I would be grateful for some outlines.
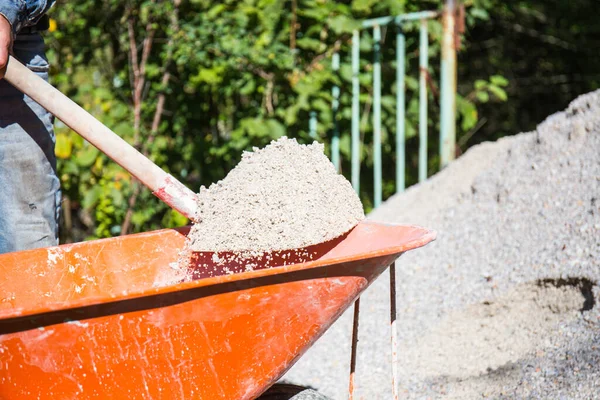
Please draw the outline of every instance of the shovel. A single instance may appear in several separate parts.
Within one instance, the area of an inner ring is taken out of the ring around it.
[[[4,78],[17,89],[31,98],[76,132],[126,170],[152,191],[152,193],[172,208],[193,221],[196,217],[196,194],[172,176],[163,170],[86,111],[51,85],[35,74],[10,55],[5,71],[0,72],[0,79],[4,73]]]

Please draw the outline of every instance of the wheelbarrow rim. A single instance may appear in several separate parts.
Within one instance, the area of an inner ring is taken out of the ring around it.
[[[375,225],[389,227],[402,227],[419,231],[419,235],[413,240],[409,240],[397,246],[391,246],[381,249],[349,254],[349,255],[275,267],[205,278],[159,287],[149,287],[142,290],[134,290],[111,296],[91,296],[67,303],[61,302],[47,303],[42,307],[33,307],[28,309],[16,308],[0,310],[0,320],[34,316],[40,314],[90,306],[105,303],[109,303],[135,299],[204,287],[214,286],[226,283],[248,281],[270,276],[287,274],[293,272],[331,266],[355,261],[394,255],[398,255],[415,248],[421,247],[436,239],[437,235],[435,231],[415,225],[376,222],[365,220],[360,225]],[[162,232],[175,231],[181,233],[187,229],[165,229],[135,234],[131,236],[158,234]]]

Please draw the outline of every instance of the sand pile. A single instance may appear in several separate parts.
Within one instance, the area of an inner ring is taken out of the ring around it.
[[[598,283],[600,279],[600,95],[600,90],[577,98],[566,111],[551,116],[534,131],[475,147],[443,171],[422,184],[391,198],[369,218],[390,222],[419,224],[438,231],[438,240],[425,248],[409,253],[399,260],[397,273],[402,398],[553,398],[586,399],[597,398],[600,391],[600,316]],[[357,374],[358,398],[373,399],[390,398],[390,373],[388,275],[384,274],[363,296]],[[312,385],[335,399],[346,399],[352,311],[350,309],[285,377],[293,383]]]
[[[324,146],[318,142],[308,145],[299,145],[296,140],[283,137],[263,148],[243,153],[241,162],[222,180],[207,188],[202,187],[198,195],[198,222],[193,225],[188,236],[188,241],[177,262],[173,263],[156,277],[154,287],[166,286],[183,281],[310,261],[320,256],[342,236],[364,219],[362,204],[347,180],[339,174],[324,153]]]
[[[364,216],[361,202],[346,179],[336,172],[333,165],[324,154],[324,146],[316,142],[310,145],[299,145],[296,140],[283,137],[262,149],[255,148],[253,152],[244,152],[241,162],[222,180],[206,188],[202,187],[198,196],[199,216],[190,233],[190,248],[194,251],[227,252],[267,252],[302,248],[331,240],[351,230]]]

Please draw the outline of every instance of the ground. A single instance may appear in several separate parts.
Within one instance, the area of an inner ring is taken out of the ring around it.
[[[600,392],[600,313],[597,304],[600,297],[600,176],[600,91],[577,98],[565,112],[552,115],[534,131],[477,146],[428,181],[390,199],[368,217],[380,221],[422,225],[439,232],[435,243],[402,256],[397,265],[397,282],[401,371],[400,387],[404,398],[549,398],[590,399]],[[391,398],[391,385],[389,322],[389,276],[385,272],[362,296],[357,375],[357,398],[374,399]],[[352,312],[350,308],[284,378],[289,381],[311,385],[334,399],[347,399],[347,390]]]

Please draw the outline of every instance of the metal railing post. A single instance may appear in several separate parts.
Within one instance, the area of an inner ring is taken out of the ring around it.
[[[396,40],[396,193],[404,191],[405,187],[405,89],[405,47],[405,37],[403,32],[401,23],[397,21],[396,26],[397,31]]]
[[[382,171],[381,126],[381,37],[381,29],[378,24],[373,27],[374,56],[373,73],[373,146],[374,186],[374,208],[380,206],[382,201]]]
[[[309,135],[315,140],[319,139],[318,138],[317,133],[317,114],[314,110],[309,113]]]
[[[334,85],[332,89],[332,107],[333,129],[333,133],[331,145],[331,160],[337,172],[340,172],[340,149],[339,147],[340,143],[339,128],[337,119],[339,106],[340,86]],[[339,70],[340,64],[340,57],[338,52],[334,52],[332,59],[332,69],[336,75]]]
[[[359,75],[360,61],[360,34],[358,30],[353,30],[352,47],[352,114],[351,137],[352,141],[351,148],[351,178],[352,186],[358,195],[360,192],[360,136],[359,132],[360,116],[360,101],[359,97],[360,93]]]
[[[457,81],[456,58],[455,29],[455,0],[446,0],[442,18],[443,32],[442,38],[441,61],[441,92],[440,96],[441,100],[440,123],[440,167],[442,168],[455,158],[456,128],[456,87]]]
[[[419,74],[420,75],[419,84],[419,169],[418,173],[419,177],[419,182],[424,182],[427,178],[427,119],[427,95],[428,61],[428,33],[427,20],[422,18],[420,26]]]

